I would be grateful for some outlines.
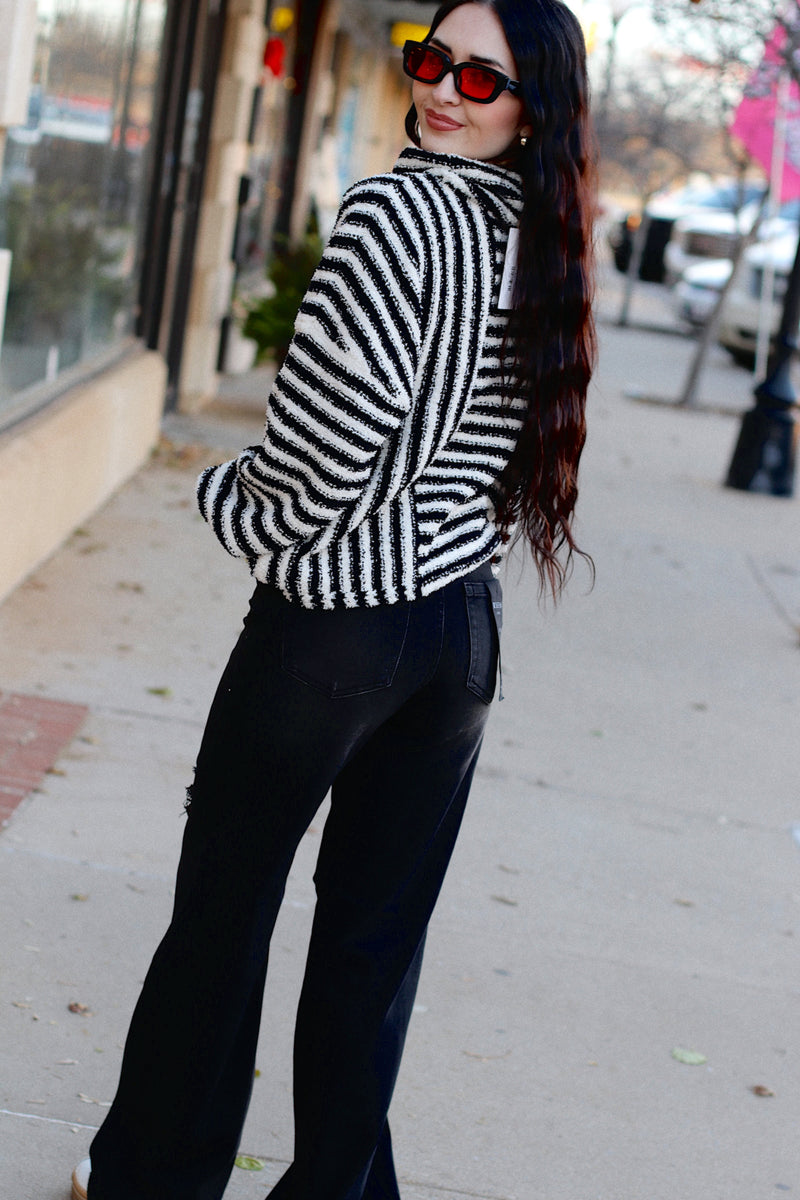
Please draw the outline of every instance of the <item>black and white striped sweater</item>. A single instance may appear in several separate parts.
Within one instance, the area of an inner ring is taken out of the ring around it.
[[[423,597],[500,553],[500,541],[493,519],[496,482],[513,449],[521,424],[521,404],[502,403],[500,349],[508,316],[498,307],[508,234],[523,207],[519,175],[479,161],[413,149],[404,151],[392,173],[363,180],[346,194],[331,238],[299,311],[293,341],[269,397],[263,445],[246,448],[235,460],[204,471],[197,486],[200,509],[227,551],[248,560],[255,578],[278,588],[288,599],[310,608],[375,606]]]

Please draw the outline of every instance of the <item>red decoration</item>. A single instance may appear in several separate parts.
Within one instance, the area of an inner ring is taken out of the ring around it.
[[[282,39],[274,37],[270,37],[266,44],[264,54],[264,66],[276,77],[280,76],[284,67],[286,52],[286,46]]]

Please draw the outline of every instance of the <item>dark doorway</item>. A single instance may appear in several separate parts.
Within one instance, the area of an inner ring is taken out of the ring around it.
[[[149,215],[145,235],[138,332],[149,348],[161,351],[168,365],[166,408],[176,407],[195,247],[217,76],[219,70],[227,0],[173,0],[169,8],[162,63],[160,117],[154,150],[154,172]]]

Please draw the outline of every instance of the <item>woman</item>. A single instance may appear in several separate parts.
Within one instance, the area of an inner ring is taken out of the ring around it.
[[[227,550],[248,560],[258,587],[212,707],[187,801],[188,816],[171,925],[154,958],[133,1018],[116,1099],[92,1146],[89,1200],[213,1200],[224,1194],[250,1095],[269,942],[295,848],[330,788],[331,802],[315,876],[318,899],[295,1033],[295,1158],[271,1194],[274,1200],[398,1200],[387,1115],[420,970],[425,933],[458,832],[495,685],[501,602],[494,570],[515,530],[528,538],[543,586],[557,594],[575,548],[571,527],[593,349],[590,297],[591,164],[584,46],[577,20],[559,0],[450,0],[439,9],[426,42],[406,44],[403,64],[414,81],[408,127],[415,148],[404,152],[392,173],[363,181],[346,196],[331,240],[298,315],[295,338],[269,398],[264,442],[200,477],[200,508]],[[85,1195],[88,1160],[74,1177],[74,1195]]]

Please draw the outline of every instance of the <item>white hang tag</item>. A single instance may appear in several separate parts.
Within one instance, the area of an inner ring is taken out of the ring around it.
[[[518,227],[510,227],[498,305],[500,310],[511,310],[513,306],[513,297],[518,265],[518,257],[520,232]]]

